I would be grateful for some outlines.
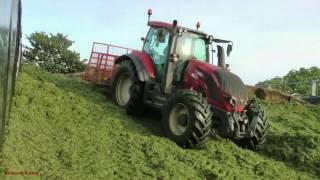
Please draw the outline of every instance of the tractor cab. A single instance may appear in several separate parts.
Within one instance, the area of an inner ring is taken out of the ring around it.
[[[209,63],[209,54],[210,38],[213,36],[209,36],[203,33],[198,32],[188,31],[187,28],[179,27],[175,27],[171,24],[156,21],[152,21],[147,24],[151,27],[150,28],[146,38],[143,38],[144,41],[143,50],[145,52],[149,55],[153,62],[156,72],[156,77],[158,81],[162,81],[165,77],[164,78],[166,68],[170,60],[170,54],[177,54],[177,58],[175,63],[178,68],[180,73],[175,73],[180,76],[182,68],[188,60],[197,60]]]
[[[213,43],[217,44],[217,48],[218,66],[223,69],[227,69],[229,67],[225,63],[225,54],[224,49],[221,43],[227,43],[227,55],[229,56],[232,50],[232,42],[225,40],[213,38],[213,36],[200,31],[199,32],[200,24],[198,21],[196,25],[197,30],[191,29],[185,27],[179,26],[175,19],[172,24],[158,21],[150,21],[150,17],[153,11],[149,10],[148,13],[149,16],[148,21],[148,25],[150,28],[146,38],[142,38],[143,42],[144,42],[142,51],[150,56],[155,70],[155,78],[158,82],[162,82],[164,87],[163,88],[164,93],[169,94],[172,88],[172,83],[181,82],[183,78],[185,69],[189,61],[194,60],[208,64],[212,64],[213,60]]]

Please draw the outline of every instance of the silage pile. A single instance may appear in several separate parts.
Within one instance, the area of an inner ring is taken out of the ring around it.
[[[27,170],[39,172],[42,178],[59,179],[94,179],[98,178],[119,179],[212,179],[216,178],[241,179],[315,179],[320,178],[320,111],[318,106],[306,106],[295,103],[279,103],[261,102],[270,115],[270,132],[266,143],[257,152],[241,149],[229,140],[213,137],[206,147],[200,150],[188,150],[182,149],[169,140],[163,137],[159,118],[144,117],[134,118],[126,116],[124,111],[113,105],[101,90],[79,80],[51,74],[30,66],[23,66],[17,85],[16,96],[13,100],[10,121],[7,127],[6,141],[1,154],[1,170]]]

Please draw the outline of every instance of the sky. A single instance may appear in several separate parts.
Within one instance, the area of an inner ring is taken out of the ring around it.
[[[33,32],[62,33],[75,42],[71,48],[79,53],[82,59],[89,58],[92,42],[102,42],[140,50],[143,44],[140,39],[145,36],[148,30],[147,21],[147,11],[150,7],[154,11],[151,20],[170,22],[174,19],[178,19],[178,25],[194,28],[198,20],[201,24],[200,30],[219,38],[232,40],[234,45],[231,55],[227,60],[232,72],[240,76],[245,83],[253,85],[260,81],[284,75],[290,70],[302,67],[320,66],[320,0],[270,0],[266,1],[246,0],[239,1],[223,0],[157,0],[119,0],[115,1],[105,0],[23,0],[23,34],[28,35]],[[23,43],[28,45],[28,41],[24,39]]]

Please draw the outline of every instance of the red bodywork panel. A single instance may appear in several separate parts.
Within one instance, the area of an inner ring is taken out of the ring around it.
[[[140,60],[141,60],[147,73],[151,79],[155,79],[155,73],[153,65],[152,60],[148,54],[144,51],[139,51],[135,50],[134,52],[133,50],[131,54],[136,57]]]
[[[219,109],[221,109],[230,112],[232,111],[232,107],[224,98],[224,93],[222,89],[218,80],[214,74],[215,70],[220,67],[218,67],[214,65],[199,61],[195,60],[190,60],[185,70],[184,75],[183,81],[184,85],[184,88],[188,89],[192,89],[197,91],[200,92],[204,92],[208,98],[208,102],[213,106]],[[215,92],[218,99],[219,100],[215,100],[211,97],[210,93],[210,89],[208,86],[209,83],[213,83],[214,87],[210,88],[215,88]],[[243,111],[243,107],[241,107],[238,103],[236,111],[241,112]],[[212,81],[208,83],[205,82],[207,77],[207,81]]]

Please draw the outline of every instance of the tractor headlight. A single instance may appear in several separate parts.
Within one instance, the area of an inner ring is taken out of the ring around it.
[[[236,107],[236,98],[235,100],[232,96],[228,95],[224,95],[225,100],[234,108]]]
[[[229,102],[230,102],[231,99],[232,101],[232,97],[229,95],[224,95],[224,99]]]

